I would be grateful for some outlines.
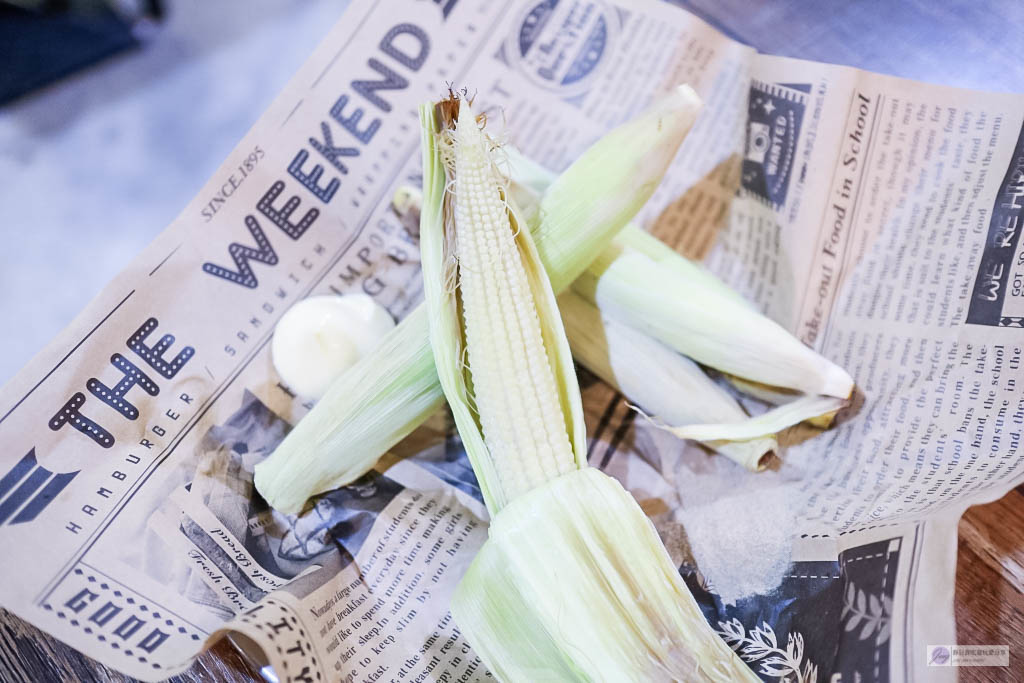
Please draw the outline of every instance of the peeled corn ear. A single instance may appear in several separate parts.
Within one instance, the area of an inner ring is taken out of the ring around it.
[[[784,390],[729,376],[728,380],[745,393],[780,406],[751,419],[734,398],[714,381],[693,361],[643,333],[604,314],[592,303],[570,289],[557,298],[574,359],[639,406],[639,411],[653,423],[681,438],[697,440],[753,471],[761,471],[766,467],[777,448],[775,434],[802,421],[824,429],[847,400]],[[702,282],[748,307],[753,321],[761,318],[747,302],[702,267],[687,260],[649,234],[628,225],[613,241],[617,244],[636,244],[661,265],[672,268],[693,288],[699,288]],[[395,206],[418,217],[422,201],[413,189],[401,188],[396,194]],[[525,200],[536,202],[532,192]]]
[[[508,183],[491,158],[491,140],[484,134],[466,100],[459,100],[457,114],[451,101],[435,108],[427,104],[420,108],[425,189],[421,217],[421,254],[425,300],[430,317],[431,344],[438,376],[489,510],[494,514],[511,499],[552,478],[586,465],[586,438],[581,400],[572,360],[551,287],[529,231],[525,229],[505,189]]]
[[[463,633],[500,680],[758,680],[710,628],[642,510],[618,482],[587,466],[581,399],[550,282],[507,194],[507,180],[492,161],[492,143],[480,128],[468,102],[453,100],[421,108],[424,148],[424,197],[421,218],[421,253],[432,346],[439,377],[492,518],[488,539],[453,598],[452,611]]]
[[[764,469],[777,445],[774,434],[802,421],[824,428],[846,402],[842,399],[786,390],[726,375],[727,379],[741,390],[767,402],[785,405],[750,419],[736,401],[691,360],[638,331],[604,314],[592,304],[569,290],[559,297],[559,304],[574,358],[641,407],[643,414],[653,413],[652,422],[681,438],[698,440],[755,472]],[[752,326],[764,321],[748,302],[703,267],[683,257],[649,233],[629,224],[612,242],[615,253],[633,248],[677,274],[687,294],[708,290],[744,306]],[[554,175],[510,148],[504,151],[515,178],[508,190],[533,208]],[[404,215],[418,215],[422,202],[415,189],[399,188],[393,204]],[[662,312],[671,323],[674,310],[670,303]],[[674,291],[651,294],[663,297],[681,293]]]
[[[454,593],[451,611],[460,629],[490,670],[502,681],[756,681],[760,680],[709,627],[652,525],[634,499],[614,480],[592,467],[560,477],[512,501],[491,522],[488,539]]]

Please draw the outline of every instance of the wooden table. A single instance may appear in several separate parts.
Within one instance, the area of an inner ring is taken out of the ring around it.
[[[1024,670],[1024,487],[1019,487],[998,501],[969,509],[959,524],[959,550],[956,583],[955,610],[959,644],[1006,644],[1010,646],[1011,671],[983,668],[961,668],[961,681],[998,681],[1021,680]]]
[[[740,41],[759,47],[762,52],[844,64],[906,77],[977,89],[1024,92],[1024,65],[1016,48],[1024,29],[1024,7],[1016,0],[985,3],[869,0],[853,3],[810,3],[791,0],[760,2],[753,0],[677,0],[681,4]],[[1010,644],[1011,669],[961,668],[962,681],[997,681],[1022,680],[1024,669],[1024,486],[1008,493],[1002,500],[970,509],[960,523],[959,550],[955,605],[959,644]],[[123,681],[130,680],[88,659],[0,609],[0,679],[7,681]],[[249,681],[258,677],[232,648],[223,644],[202,656],[190,671],[173,681]]]

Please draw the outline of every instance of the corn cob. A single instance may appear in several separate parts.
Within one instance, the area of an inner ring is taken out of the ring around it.
[[[750,419],[740,406],[692,361],[643,334],[602,313],[594,305],[569,291],[558,296],[564,324],[575,359],[657,418],[650,421],[681,438],[697,440],[755,472],[764,469],[777,445],[773,435],[801,421],[823,428],[847,402],[843,399],[814,395],[769,386],[726,375],[726,379],[746,393],[779,407]],[[707,289],[744,306],[749,322],[755,327],[765,321],[748,302],[703,267],[684,258],[655,237],[630,224],[615,237],[612,248],[633,247],[674,272],[685,282],[687,293]],[[551,181],[552,174],[509,147],[506,152],[513,178],[509,193],[527,204],[526,216]],[[423,199],[414,188],[402,187],[396,193],[395,208],[417,216]],[[671,303],[663,312],[670,323],[673,311]],[[821,365],[829,362],[817,357]],[[817,358],[810,351],[806,357]]]
[[[578,385],[555,300],[529,230],[524,228],[505,190],[506,182],[492,161],[491,142],[481,130],[466,101],[452,99],[437,108],[444,120],[441,131],[434,134],[434,107],[424,107],[420,113],[423,129],[424,197],[421,218],[421,250],[425,300],[430,316],[431,344],[440,381],[490,512],[497,513],[508,501],[549,480],[585,465],[586,441]]]

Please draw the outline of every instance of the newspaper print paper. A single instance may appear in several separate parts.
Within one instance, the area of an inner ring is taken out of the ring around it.
[[[308,409],[275,378],[267,347],[275,321],[293,302],[313,293],[367,291],[400,319],[420,300],[417,238],[387,208],[395,186],[419,180],[416,105],[452,84],[469,86],[524,152],[557,171],[592,141],[677,82],[691,82],[707,104],[667,179],[642,215],[644,226],[713,269],[803,340],[850,370],[860,386],[856,402],[832,431],[814,437],[795,429],[780,470],[755,476],[636,420],[619,395],[582,372],[592,463],[624,481],[651,517],[715,630],[766,680],[917,680],[926,642],[953,642],[952,594],[957,520],[965,506],[997,497],[1020,481],[1022,277],[1018,229],[1024,197],[1024,97],[956,91],[832,66],[758,55],[677,8],[657,3],[548,0],[490,3],[473,0],[354,0],[335,29],[179,218],[0,393],[0,524],[8,554],[0,596],[4,606],[92,657],[143,680],[159,680],[184,669],[209,640],[226,633],[281,681],[470,681],[490,677],[448,614],[447,598],[487,532],[479,491],[448,417],[440,412],[356,484],[322,495],[299,517],[276,514],[253,492],[252,471]],[[801,504],[783,520],[794,539],[791,563],[777,589],[726,604],[688,551],[683,513],[728,498],[797,490]]]

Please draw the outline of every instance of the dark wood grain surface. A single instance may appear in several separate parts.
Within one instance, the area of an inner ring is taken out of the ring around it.
[[[1017,488],[998,501],[969,509],[959,524],[959,546],[955,602],[958,639],[959,644],[1006,644],[1010,646],[1010,670],[987,668],[965,668],[961,670],[961,681],[995,681],[1024,680],[1024,490]]]
[[[1024,30],[1024,4],[1017,0],[994,2],[936,2],[923,0],[838,2],[723,0],[680,0],[676,3],[687,8],[735,38],[759,48],[762,52],[843,64],[926,81],[993,91],[1024,92],[1024,63],[1017,48]],[[958,640],[961,644],[1009,644],[1011,649],[1011,669],[965,668],[960,671],[962,681],[1024,681],[1024,492],[1017,488],[998,501],[968,510],[960,524],[955,606]],[[127,681],[124,677],[79,654],[7,612],[0,610],[0,678],[4,681]],[[222,643],[198,660],[191,670],[174,681],[251,681],[259,677],[227,643]]]

